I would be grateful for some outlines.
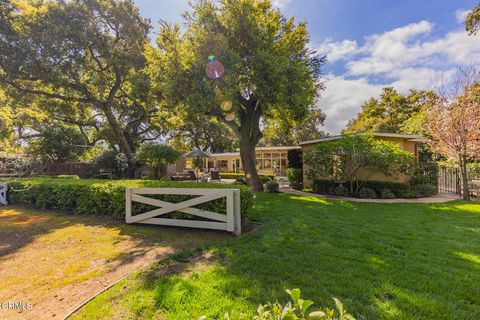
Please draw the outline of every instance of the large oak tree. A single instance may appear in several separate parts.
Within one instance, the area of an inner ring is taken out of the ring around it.
[[[143,52],[148,43],[149,21],[141,17],[132,0],[128,0],[18,1],[13,2],[0,0],[0,85],[5,87],[12,95],[23,96],[32,96],[49,101],[49,106],[53,105],[57,106],[55,115],[71,122],[88,121],[91,126],[111,137],[111,141],[127,156],[129,163],[133,166],[135,149],[144,140],[151,139],[156,134],[155,129],[148,124],[151,117],[155,116],[156,109],[151,107],[148,78],[141,73],[145,63]],[[74,113],[83,117],[71,117]],[[73,108],[79,112],[72,113]]]
[[[154,60],[152,57],[152,73],[162,98],[178,108],[187,112],[204,114],[220,119],[230,126],[239,139],[241,159],[248,183],[257,191],[264,189],[256,171],[255,147],[262,137],[261,121],[269,118],[280,112],[283,117],[300,120],[306,116],[309,109],[314,103],[322,85],[319,80],[321,67],[325,59],[314,54],[308,48],[309,36],[305,22],[296,23],[293,18],[285,18],[279,10],[273,9],[269,0],[229,0],[217,1],[205,0],[193,2],[191,14],[185,14],[185,32],[181,31],[179,27],[163,23],[157,42],[159,49]],[[206,75],[206,66],[219,68],[214,70],[218,72],[213,80]],[[224,100],[232,103],[231,111],[220,108]],[[220,63],[224,69],[223,76],[221,68]],[[209,55],[214,62],[208,60]]]

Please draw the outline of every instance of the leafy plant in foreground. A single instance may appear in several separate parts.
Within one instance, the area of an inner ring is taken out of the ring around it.
[[[320,310],[308,312],[309,308],[315,303],[310,300],[305,300],[300,297],[300,289],[298,289],[286,290],[291,299],[287,304],[282,305],[278,302],[274,303],[269,303],[259,306],[257,310],[257,315],[252,318],[254,320],[294,320],[311,319],[334,320],[355,320],[355,318],[345,310],[341,301],[336,298],[333,298],[336,306],[336,309],[325,308],[324,310]],[[229,314],[228,311],[223,318],[227,320],[234,320]],[[199,320],[206,320],[207,316],[202,316]],[[237,320],[247,319],[241,315]]]

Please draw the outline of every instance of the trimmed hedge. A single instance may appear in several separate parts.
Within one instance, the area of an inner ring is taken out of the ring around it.
[[[9,203],[31,205],[37,208],[59,211],[76,214],[97,215],[109,216],[122,221],[125,216],[125,188],[130,187],[190,188],[236,188],[241,190],[241,208],[243,216],[248,216],[249,211],[253,204],[253,196],[248,187],[236,185],[223,185],[206,183],[141,180],[126,180],[116,181],[90,180],[39,178],[19,179],[12,181],[5,180],[9,185],[8,199]],[[221,213],[226,213],[226,199],[218,199],[196,206],[201,209],[215,211]],[[180,202],[191,198],[194,196],[170,195],[162,195],[155,198],[171,202]],[[148,210],[151,206],[135,203],[133,207],[133,215]],[[177,213],[171,216],[180,215],[184,218],[189,215]]]
[[[220,173],[220,177],[226,179],[232,179],[245,178],[245,174],[243,173]],[[276,179],[274,174],[259,174],[259,177],[262,182],[262,183],[266,183],[268,181]]]
[[[377,197],[382,198],[382,190],[384,194],[386,188],[394,195],[399,198],[409,198],[416,197],[410,185],[406,183],[377,181],[366,181],[362,188],[367,188],[373,190],[376,194]],[[326,194],[335,194],[335,190],[338,186],[342,185],[347,187],[347,183],[321,179],[315,179],[312,184],[312,188],[315,193]]]

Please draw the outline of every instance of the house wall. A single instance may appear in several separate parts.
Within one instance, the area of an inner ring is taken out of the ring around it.
[[[369,172],[360,170],[359,175],[359,179],[362,180],[366,179],[374,181],[404,182],[403,183],[410,181],[411,176],[399,174],[387,176],[381,173],[376,173],[371,176]],[[406,151],[411,152],[415,157],[418,161],[418,142],[409,141],[405,138],[393,137],[377,137],[379,136],[373,138],[379,140],[389,141],[398,145],[402,149]],[[310,182],[306,174],[309,170],[309,166],[303,163],[303,182],[305,187],[310,187]],[[302,145],[303,154],[309,150],[314,149],[318,143],[314,143],[310,144]],[[329,177],[325,177],[326,179]]]
[[[288,150],[283,149],[279,148],[279,149],[272,148],[268,150],[256,150],[256,166],[259,174],[284,174],[286,169],[288,168]],[[234,172],[242,174],[243,170],[239,154],[213,154],[212,157],[204,160],[204,168],[208,168],[230,173]],[[177,163],[177,171],[179,172],[188,169],[192,169],[192,163],[191,159],[186,159],[181,163]]]

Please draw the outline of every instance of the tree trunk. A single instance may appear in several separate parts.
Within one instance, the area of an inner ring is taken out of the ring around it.
[[[467,165],[467,160],[465,155],[461,155],[460,158],[460,168],[462,179],[462,194],[463,200],[470,201],[470,194],[468,182]]]
[[[111,109],[108,105],[103,104],[100,109],[103,111],[112,129],[114,135],[118,142],[122,152],[126,155],[128,161],[128,165],[127,172],[128,177],[133,178],[135,170],[136,163],[134,157],[134,151],[135,153],[134,147],[130,145],[128,140],[122,128],[115,117]]]
[[[241,97],[241,105],[245,108],[239,111],[241,127],[239,127],[240,143],[240,155],[247,182],[254,192],[263,192],[263,184],[258,175],[256,168],[256,155],[255,148],[262,135],[260,129],[260,119],[262,114],[262,110],[257,101],[253,99],[246,100]]]
[[[240,155],[244,172],[247,180],[247,182],[254,192],[259,192],[263,191],[263,185],[258,175],[256,168],[256,160],[255,147],[256,145],[247,140],[248,141],[240,141]]]

